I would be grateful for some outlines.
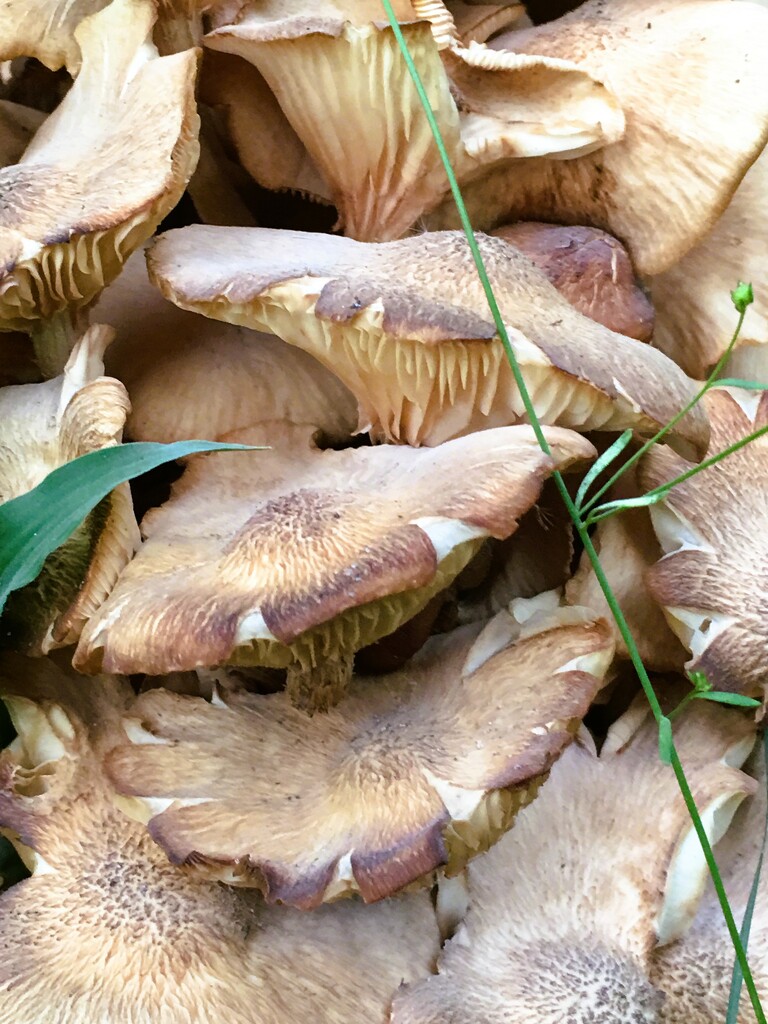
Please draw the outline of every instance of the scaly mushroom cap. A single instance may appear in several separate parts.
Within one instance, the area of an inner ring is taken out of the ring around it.
[[[717,896],[710,885],[691,928],[680,940],[657,951],[653,958],[651,976],[654,983],[666,994],[660,1019],[663,1024],[721,1024],[726,1019],[735,955]],[[757,767],[758,785],[755,796],[740,807],[728,832],[716,850],[716,858],[736,921],[743,921],[764,834],[766,810],[765,787],[765,767],[760,757]],[[764,1002],[768,993],[768,929],[766,921],[767,875],[762,871],[746,953],[759,996]],[[746,991],[743,987],[737,1024],[751,1024],[755,1017]]]
[[[401,981],[426,976],[438,951],[437,926],[427,894],[416,894],[369,909],[349,903],[310,915],[265,908],[253,893],[190,879],[171,865],[143,827],[119,813],[100,767],[100,750],[115,739],[114,719],[131,693],[129,686],[103,677],[96,680],[68,679],[44,661],[27,668],[20,659],[9,666],[15,678],[2,684],[20,737],[0,757],[0,823],[16,842],[34,874],[0,896],[0,1023],[13,1024],[21,1020],[43,1024],[93,1024],[96,1020],[127,1024],[213,1024],[224,1019],[242,1024],[288,1024],[311,1019],[327,1024],[385,1024],[392,995]]]
[[[508,828],[518,809],[532,798],[543,776],[566,745],[601,684],[614,647],[606,624],[576,609],[534,615],[521,626],[508,615],[489,638],[476,624],[430,640],[402,672],[382,677],[357,679],[342,705],[310,720],[290,706],[285,695],[260,696],[230,692],[212,703],[155,691],[140,696],[127,729],[134,744],[113,750],[107,769],[119,792],[144,801],[151,834],[175,862],[199,874],[261,888],[268,898],[307,908],[356,890],[368,901],[381,899],[445,864],[454,872]]]
[[[117,336],[106,355],[107,371],[127,385],[132,407],[126,425],[126,435],[134,440],[167,442],[201,438],[212,440],[262,421],[283,420],[290,423],[311,425],[331,441],[347,441],[356,428],[356,404],[350,392],[312,357],[272,336],[217,322],[183,311],[168,301],[148,282],[143,252],[132,255],[121,275],[102,295],[91,313],[94,319],[117,325]]]
[[[237,3],[224,6],[212,16],[214,30],[205,37],[207,47],[239,55],[256,66],[277,98],[283,113],[328,185],[347,236],[377,242],[400,237],[448,192],[444,170],[416,91],[380,3],[327,0],[321,4],[296,3],[287,7],[273,0],[257,4]],[[496,54],[480,44],[462,45],[448,8],[434,0],[399,0],[394,9],[460,177],[476,175],[502,159],[553,153],[563,156],[595,148],[620,137],[625,123],[615,97],[603,83],[569,61]],[[296,148],[293,138],[288,141],[288,160],[296,159]],[[263,171],[264,158],[256,158],[256,167]]]
[[[80,455],[119,443],[129,404],[127,395],[121,383],[103,375],[103,352],[112,335],[111,329],[98,325],[89,329],[74,349],[62,376],[46,382],[0,389],[0,504],[31,490],[51,471]],[[120,572],[139,545],[139,535],[127,484],[120,486],[96,507],[66,543],[49,556],[38,579],[9,596],[2,618],[2,645],[38,654],[76,641],[86,620],[105,599]]]
[[[690,923],[706,877],[706,866],[672,770],[659,761],[657,727],[647,714],[644,723],[627,739],[628,726],[621,718],[613,730],[622,737],[618,750],[610,737],[600,757],[590,747],[572,744],[555,765],[537,800],[519,814],[514,828],[491,851],[468,866],[470,910],[458,934],[445,947],[435,976],[401,990],[393,1006],[392,1024],[437,1024],[455,1020],[467,1024],[557,1024],[565,1020],[580,1024],[656,1023],[661,997],[647,979],[651,950],[658,941],[669,941]],[[753,781],[730,765],[742,764],[754,741],[754,725],[737,713],[699,701],[675,724],[676,742],[709,836],[719,838],[741,800],[755,787]]]
[[[194,226],[163,235],[148,255],[151,278],[172,302],[217,319],[267,330],[310,352],[341,378],[359,400],[361,423],[390,440],[432,445],[459,435],[524,419],[524,408],[487,305],[465,237],[459,232],[433,233],[382,244],[361,243],[350,239],[289,231]],[[583,430],[634,428],[651,432],[666,424],[695,394],[693,383],[663,354],[615,333],[580,315],[524,256],[504,240],[479,236],[478,240],[502,313],[541,421]],[[708,432],[704,415],[695,409],[675,427],[676,442],[702,451]]]
[[[733,334],[737,319],[729,293],[737,281],[754,281],[755,301],[750,307],[733,353],[725,370],[725,376],[734,376],[751,381],[768,382],[768,298],[764,284],[768,277],[768,154],[764,153],[748,171],[726,210],[706,237],[678,263],[663,274],[648,279],[647,283],[658,313],[654,344],[689,373],[704,378],[723,354]]]
[[[768,643],[768,591],[766,561],[762,554],[765,536],[762,526],[766,513],[765,490],[768,439],[765,435],[671,490],[666,500],[650,508],[652,522],[665,556],[648,571],[646,578],[652,596],[663,607],[669,623],[693,656],[686,668],[705,672],[716,689],[760,694],[766,683],[765,650]],[[713,389],[704,400],[712,428],[711,456],[768,423],[768,394]],[[643,490],[657,487],[693,467],[667,450],[653,449],[643,460],[640,479]]]
[[[650,594],[643,575],[663,554],[645,508],[630,508],[597,524],[592,539],[608,581],[616,597],[646,666],[655,672],[682,671],[685,660],[685,650],[669,626],[660,607]],[[568,603],[590,607],[613,622],[607,603],[588,556],[583,553],[578,570],[564,589]],[[626,477],[606,495],[604,500],[618,500],[638,496],[638,487]],[[629,653],[614,622],[618,658],[629,659]]]
[[[760,56],[768,47],[768,13],[754,4],[704,0],[590,0],[575,11],[549,24],[507,33],[491,41],[491,48],[567,60],[611,85],[627,118],[624,139],[598,152],[567,161],[517,161],[465,186],[464,193],[472,223],[481,230],[503,221],[530,219],[593,225],[608,231],[626,244],[640,274],[662,274],[707,234],[727,205],[747,169],[760,153],[768,135],[768,67]],[[456,224],[454,204],[447,202],[431,221],[433,228]]]
[[[40,128],[18,164],[0,171],[0,192],[4,197],[0,215],[0,330],[29,330],[32,322],[49,317],[66,307],[80,308],[92,299],[119,271],[126,257],[145,240],[180,197],[197,159],[197,117],[194,106],[195,50],[156,60],[149,38],[155,13],[149,0],[115,0],[107,9],[81,22],[75,34],[83,55],[83,68],[62,103]]]
[[[630,259],[624,247],[615,238],[595,228],[559,226],[534,222],[522,222],[497,229],[490,234],[503,238],[521,251],[538,266],[557,289],[579,312],[618,333],[643,341],[649,341],[654,329],[654,308],[640,287],[636,284]]]
[[[591,444],[569,431],[549,430],[554,458],[543,455],[529,427],[504,428],[453,441],[433,450],[386,446],[322,452],[310,445],[306,429],[272,424],[269,429],[240,432],[231,439],[272,445],[272,451],[205,456],[193,459],[168,504],[142,520],[146,543],[126,570],[112,596],[91,621],[76,654],[76,663],[85,670],[160,673],[229,663],[321,667],[326,660],[338,664],[416,614],[436,592],[446,587],[488,536],[505,537],[515,531],[518,517],[532,505],[551,470],[591,456]]]

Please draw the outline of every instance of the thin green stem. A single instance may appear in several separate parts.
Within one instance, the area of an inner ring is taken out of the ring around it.
[[[719,374],[725,365],[741,332],[748,306],[739,311],[739,316],[736,328],[726,349],[700,390],[692,400],[660,430],[640,447],[597,491],[581,508],[582,513],[588,513],[605,493],[634,465],[679,422],[696,406],[706,393],[716,382]]]
[[[439,152],[476,267],[498,334],[503,346],[528,417],[540,447],[547,455],[550,449],[534,407],[500,313],[448,153],[424,87],[392,8],[391,0],[382,0],[387,17],[417,91]],[[701,845],[753,1007],[758,1024],[767,1024],[735,922],[710,845],[677,752],[673,744],[671,763],[679,787]],[[559,472],[554,472],[553,478],[586,551],[606,600],[615,620],[656,721],[660,723],[665,717],[628,625],[605,575],[587,530]]]

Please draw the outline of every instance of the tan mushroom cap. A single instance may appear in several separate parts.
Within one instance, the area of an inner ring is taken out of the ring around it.
[[[506,29],[512,28],[525,13],[525,6],[521,3],[515,3],[499,5],[493,4],[473,4],[465,3],[460,0],[447,0],[446,4],[452,16],[459,39],[465,45],[474,42],[485,43],[492,36]]]
[[[76,665],[89,671],[147,672],[152,674],[232,663],[338,671],[356,650],[391,632],[414,615],[462,569],[486,536],[509,536],[553,469],[592,456],[591,444],[572,432],[549,430],[553,459],[543,455],[530,428],[514,427],[462,438],[434,449],[412,449],[396,445],[323,452],[311,446],[307,429],[274,424],[230,436],[233,441],[271,444],[271,450],[193,458],[168,504],[143,519],[145,544],[123,574],[114,593],[91,621],[76,654]]]
[[[659,274],[667,270],[707,234],[727,205],[747,169],[763,149],[768,133],[768,67],[760,57],[768,45],[768,13],[754,4],[704,0],[590,0],[575,11],[548,24],[503,35],[491,41],[491,48],[568,60],[610,85],[627,117],[626,134],[620,142],[572,161],[518,161],[465,186],[464,193],[472,223],[480,230],[516,218],[592,225],[607,230],[625,243],[640,274]],[[456,225],[455,207],[448,202],[430,222],[434,228]]]
[[[653,525],[665,556],[646,573],[649,591],[664,610],[670,625],[692,655],[686,668],[705,672],[716,689],[760,694],[765,685],[765,652],[768,641],[768,593],[765,580],[765,482],[768,471],[768,439],[764,436],[671,490],[666,500],[650,508]],[[709,456],[720,451],[768,423],[768,395],[714,388],[704,399],[712,430]],[[691,468],[690,464],[667,451],[655,449],[644,458],[639,479],[644,490],[656,487]]]
[[[174,861],[199,874],[261,888],[268,899],[307,908],[357,890],[367,902],[383,898],[445,864],[454,872],[508,828],[517,810],[533,797],[543,775],[567,744],[599,688],[613,651],[608,625],[572,608],[530,617],[522,626],[509,616],[487,636],[476,624],[430,640],[402,672],[377,678],[358,678],[341,705],[310,720],[291,707],[284,693],[263,697],[232,691],[212,703],[152,691],[139,698],[127,727],[134,744],[114,750],[107,767],[118,791],[143,801],[152,835]]]
[[[81,455],[119,443],[129,403],[124,387],[116,380],[103,376],[103,352],[112,335],[111,329],[96,325],[88,330],[73,351],[62,376],[43,383],[7,387],[0,390],[0,504],[31,490],[52,470]],[[86,620],[105,599],[118,575],[138,546],[139,536],[127,484],[117,488],[94,509],[65,544],[48,557],[38,580],[15,592],[8,599],[3,614],[3,644],[35,655],[76,641]]]
[[[646,667],[655,672],[682,671],[686,656],[685,649],[668,624],[660,607],[651,595],[644,579],[645,572],[661,557],[662,552],[646,508],[630,509],[598,523],[592,539],[606,576],[622,610]],[[578,570],[565,587],[566,600],[570,603],[590,607],[613,622],[606,600],[588,557],[583,553]],[[635,497],[640,492],[628,473],[603,499],[607,501]],[[629,655],[618,628],[614,625],[618,659],[628,659]]]
[[[311,157],[322,180],[326,181],[346,235],[376,242],[400,237],[447,194],[446,174],[413,83],[379,1],[324,0],[323,4],[299,2],[288,5],[271,0],[256,4],[234,3],[213,13],[213,30],[205,38],[206,46],[243,57],[255,65],[274,94],[292,129]],[[401,0],[394,9],[460,177],[468,177],[503,159],[552,153],[570,155],[616,140],[624,129],[623,117],[614,96],[604,84],[568,61],[499,55],[478,44],[460,45],[449,9],[434,0]],[[287,140],[286,162],[294,162],[299,154],[292,133]],[[254,162],[263,173],[264,156]]]
[[[0,168],[16,163],[20,159],[35,133],[45,119],[45,114],[33,108],[9,101],[0,101]]]
[[[134,440],[169,442],[184,439],[216,439],[259,422],[277,420],[314,426],[331,442],[348,440],[356,428],[356,402],[344,385],[312,357],[270,335],[218,322],[183,311],[168,301],[149,283],[143,251],[132,255],[120,276],[102,295],[90,314],[93,318],[117,326],[117,336],[106,355],[107,371],[127,386],[132,406],[126,425],[126,435]]]
[[[579,1024],[656,1024],[661,998],[647,978],[652,947],[679,934],[690,923],[703,888],[707,869],[672,770],[659,762],[657,730],[648,713],[638,729],[631,720],[639,716],[633,708],[628,721],[619,719],[599,758],[589,745],[572,744],[555,765],[535,802],[519,814],[514,827],[491,851],[468,866],[470,909],[458,934],[445,947],[435,976],[401,990],[393,1005],[392,1024],[438,1024],[449,1020],[472,1024],[560,1024],[564,1019]],[[720,837],[742,799],[754,789],[754,782],[734,767],[743,763],[754,741],[754,726],[741,714],[699,701],[675,724],[676,743],[710,838]]]
[[[66,66],[70,73],[75,74],[81,66],[81,53],[76,30],[84,19],[100,11],[108,4],[109,0],[7,0],[3,10],[4,29],[0,42],[0,62],[19,57],[34,57],[51,70]]]
[[[631,262],[625,249],[617,239],[595,228],[553,225],[536,222],[520,222],[495,229],[491,234],[503,238],[521,251],[538,266],[557,289],[578,311],[618,333],[643,341],[649,341],[654,329],[654,307],[635,281]]]
[[[40,1024],[93,1024],[94,1020],[128,1024],[212,1024],[224,1020],[245,1024],[288,1024],[311,1019],[327,1024],[385,1024],[392,995],[401,982],[427,975],[439,948],[437,927],[428,894],[417,893],[368,909],[350,902],[306,916],[291,910],[265,908],[255,894],[189,878],[171,866],[145,829],[116,810],[97,755],[114,737],[114,720],[131,689],[105,677],[87,681],[64,677],[44,661],[26,669],[20,661],[12,664],[11,692],[30,688],[29,694],[8,699],[20,737],[0,757],[0,822],[20,846],[34,874],[0,896],[0,1023],[24,1021]]]
[[[29,330],[33,322],[65,309],[83,307],[116,275],[127,256],[147,238],[181,195],[197,158],[197,121],[193,93],[197,59],[195,50],[153,60],[156,52],[149,41],[155,10],[149,0],[115,0],[107,9],[81,22],[75,34],[83,55],[83,68],[59,107],[44,123],[17,165],[0,171],[0,189],[5,197],[0,217],[0,329]]]
[[[657,951],[652,961],[651,978],[666,995],[659,1020],[664,1024],[721,1024],[726,1019],[735,955],[716,894],[710,884],[691,928],[680,940]],[[728,832],[714,852],[737,923],[743,920],[756,868],[765,827],[766,806],[765,791],[765,768],[761,758],[754,757],[752,768],[756,770],[758,785],[755,795],[740,807]],[[747,947],[748,960],[757,989],[763,1003],[768,995],[768,925],[766,921],[767,875],[762,871]],[[752,1024],[755,1018],[747,992],[743,987],[737,1024]]]
[[[755,282],[755,300],[749,309],[735,349],[724,371],[726,376],[768,383],[768,294],[764,285],[768,277],[768,156],[764,152],[747,173],[726,210],[706,237],[678,263],[663,274],[648,279],[647,283],[658,313],[654,344],[689,373],[704,378],[723,354],[735,330],[737,318],[729,293],[739,280]]]
[[[361,422],[379,436],[411,444],[435,444],[464,433],[524,420],[524,407],[490,314],[467,242],[461,232],[431,233],[383,244],[361,243],[350,239],[288,231],[193,226],[163,235],[148,254],[150,276],[163,293],[178,305],[230,322],[267,330],[308,351],[340,377],[358,399]],[[524,256],[504,240],[479,236],[478,240],[500,308],[538,415],[543,422],[585,430],[634,428],[646,433],[666,424],[695,395],[694,384],[663,354],[615,333],[580,315]],[[675,427],[675,442],[702,451],[708,433],[704,414],[695,409]]]

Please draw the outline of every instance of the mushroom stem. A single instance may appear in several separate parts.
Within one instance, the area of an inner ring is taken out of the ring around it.
[[[77,311],[66,308],[53,314],[50,318],[34,322],[30,332],[37,363],[44,379],[49,380],[62,374],[77,339],[83,333]]]
[[[339,703],[347,691],[351,680],[354,654],[342,655],[335,658],[329,658],[316,665],[309,665],[296,660],[288,667],[286,689],[292,704],[310,715],[317,711],[325,711]]]

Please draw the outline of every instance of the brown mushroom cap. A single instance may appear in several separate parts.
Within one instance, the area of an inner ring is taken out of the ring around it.
[[[553,285],[578,311],[616,332],[641,341],[648,341],[654,332],[654,308],[635,280],[630,259],[625,249],[618,240],[598,229],[576,226],[572,227],[531,222],[521,222],[495,229],[491,234],[505,239],[526,255],[542,270]]]
[[[648,279],[647,283],[658,313],[654,343],[688,373],[705,378],[723,354],[735,330],[737,318],[730,296],[731,290],[739,280],[755,282],[755,300],[749,309],[735,349],[723,374],[751,381],[768,382],[768,295],[764,286],[768,275],[768,155],[764,153],[750,168],[725,211],[706,237],[679,262],[663,274]]]
[[[768,47],[768,13],[754,4],[689,0],[683,3],[666,0],[592,0],[550,24],[504,34],[490,42],[492,48],[565,59],[611,85],[627,117],[625,138],[601,151],[567,161],[517,161],[463,187],[472,224],[481,229],[516,218],[594,225],[612,233],[626,244],[640,274],[658,274],[667,270],[710,231],[768,138],[768,68],[760,56]],[[430,222],[433,227],[455,226],[457,213],[448,201]]]
[[[427,894],[415,894],[368,909],[350,902],[309,915],[265,908],[255,894],[189,878],[171,866],[144,828],[118,812],[100,767],[99,753],[115,739],[115,719],[131,695],[130,687],[104,677],[84,683],[41,660],[32,667],[18,659],[2,663],[2,685],[20,736],[0,757],[0,823],[21,849],[34,874],[0,896],[0,1021],[5,1024],[22,1020],[43,1024],[93,1024],[96,1020],[127,1024],[212,1024],[224,1020],[245,1024],[286,1024],[313,1019],[328,1024],[384,1024],[393,993],[403,980],[414,980],[428,973],[438,949],[437,925]]]
[[[0,219],[0,330],[29,330],[33,322],[62,310],[83,307],[116,275],[125,259],[152,231],[180,196],[197,160],[197,117],[194,106],[195,50],[153,60],[154,48],[147,43],[155,13],[149,0],[115,0],[107,9],[81,22],[75,34],[83,55],[83,68],[61,104],[40,128],[18,164],[0,171],[0,190],[4,196]]]
[[[599,688],[613,650],[607,625],[573,608],[531,616],[522,626],[508,615],[488,636],[475,625],[430,640],[402,672],[354,681],[349,697],[326,714],[309,719],[291,707],[284,693],[263,697],[231,691],[213,703],[154,691],[139,697],[127,730],[134,743],[114,750],[107,769],[119,792],[144,801],[151,834],[175,862],[201,875],[262,888],[268,898],[307,908],[357,889],[366,901],[378,900],[445,864],[454,871],[508,827],[518,808],[532,798],[541,778],[565,746]]]
[[[768,641],[768,590],[766,586],[763,523],[766,515],[765,486],[768,439],[765,435],[671,490],[664,502],[650,508],[652,523],[665,555],[645,575],[651,594],[664,610],[670,625],[693,656],[685,667],[706,673],[715,689],[759,694],[765,687],[765,652]],[[768,422],[768,394],[712,389],[703,400],[713,429],[709,455],[719,452]],[[688,462],[665,450],[654,449],[644,458],[639,479],[644,490],[659,486],[692,467]]]
[[[134,440],[167,442],[202,438],[213,440],[265,420],[311,425],[330,441],[347,441],[357,425],[355,399],[339,380],[309,355],[273,337],[185,312],[166,300],[148,281],[143,251],[130,257],[123,272],[99,299],[91,313],[94,319],[117,325],[117,337],[106,353],[107,371],[126,385],[132,405],[126,424],[126,435]]]
[[[230,436],[236,441],[271,444],[271,451],[195,457],[176,486],[170,503],[143,518],[144,545],[124,573],[114,593],[91,621],[76,654],[76,663],[87,670],[160,673],[229,663],[289,666],[296,661],[308,668],[338,661],[393,630],[422,609],[434,593],[448,585],[487,536],[506,537],[515,530],[518,517],[536,500],[543,482],[555,466],[591,457],[591,445],[573,432],[548,430],[554,458],[544,457],[529,427],[503,428],[426,449],[386,446],[322,452],[310,445],[307,430],[274,424]]]
[[[623,739],[618,750],[609,742],[599,758],[591,747],[572,744],[559,759],[536,800],[519,814],[514,827],[492,850],[468,866],[470,910],[458,934],[445,947],[435,976],[401,990],[393,1005],[392,1024],[439,1024],[452,1019],[467,1024],[559,1024],[563,1019],[585,1024],[651,1024],[657,1020],[661,997],[648,981],[649,957],[657,941],[668,941],[691,922],[707,871],[688,813],[671,770],[659,762],[657,728],[648,713],[638,730],[616,722]],[[676,724],[676,742],[710,837],[719,838],[740,802],[754,787],[753,781],[732,766],[742,763],[754,742],[754,725],[737,713],[699,701]]]
[[[61,377],[42,383],[13,386],[0,390],[0,504],[31,490],[51,471],[79,456],[119,443],[129,403],[124,387],[116,380],[103,376],[103,352],[112,335],[110,328],[94,325],[76,345]],[[117,488],[93,510],[66,543],[49,556],[38,579],[9,596],[2,617],[2,645],[38,654],[76,641],[86,620],[106,597],[120,572],[138,547],[139,536],[127,484]]]
[[[459,232],[431,233],[383,244],[360,243],[351,239],[286,231],[194,226],[163,235],[148,255],[151,278],[172,302],[217,319],[268,330],[312,353],[342,379],[358,399],[362,425],[372,424],[375,434],[412,444],[434,444],[460,434],[524,419],[524,408],[490,314],[466,239]],[[694,385],[661,353],[615,333],[580,315],[526,258],[503,239],[477,238],[510,336],[539,417],[544,422],[584,429],[617,429],[629,427],[651,432],[664,425],[694,396]],[[675,442],[701,450],[708,434],[704,415],[695,409],[675,427]]]

